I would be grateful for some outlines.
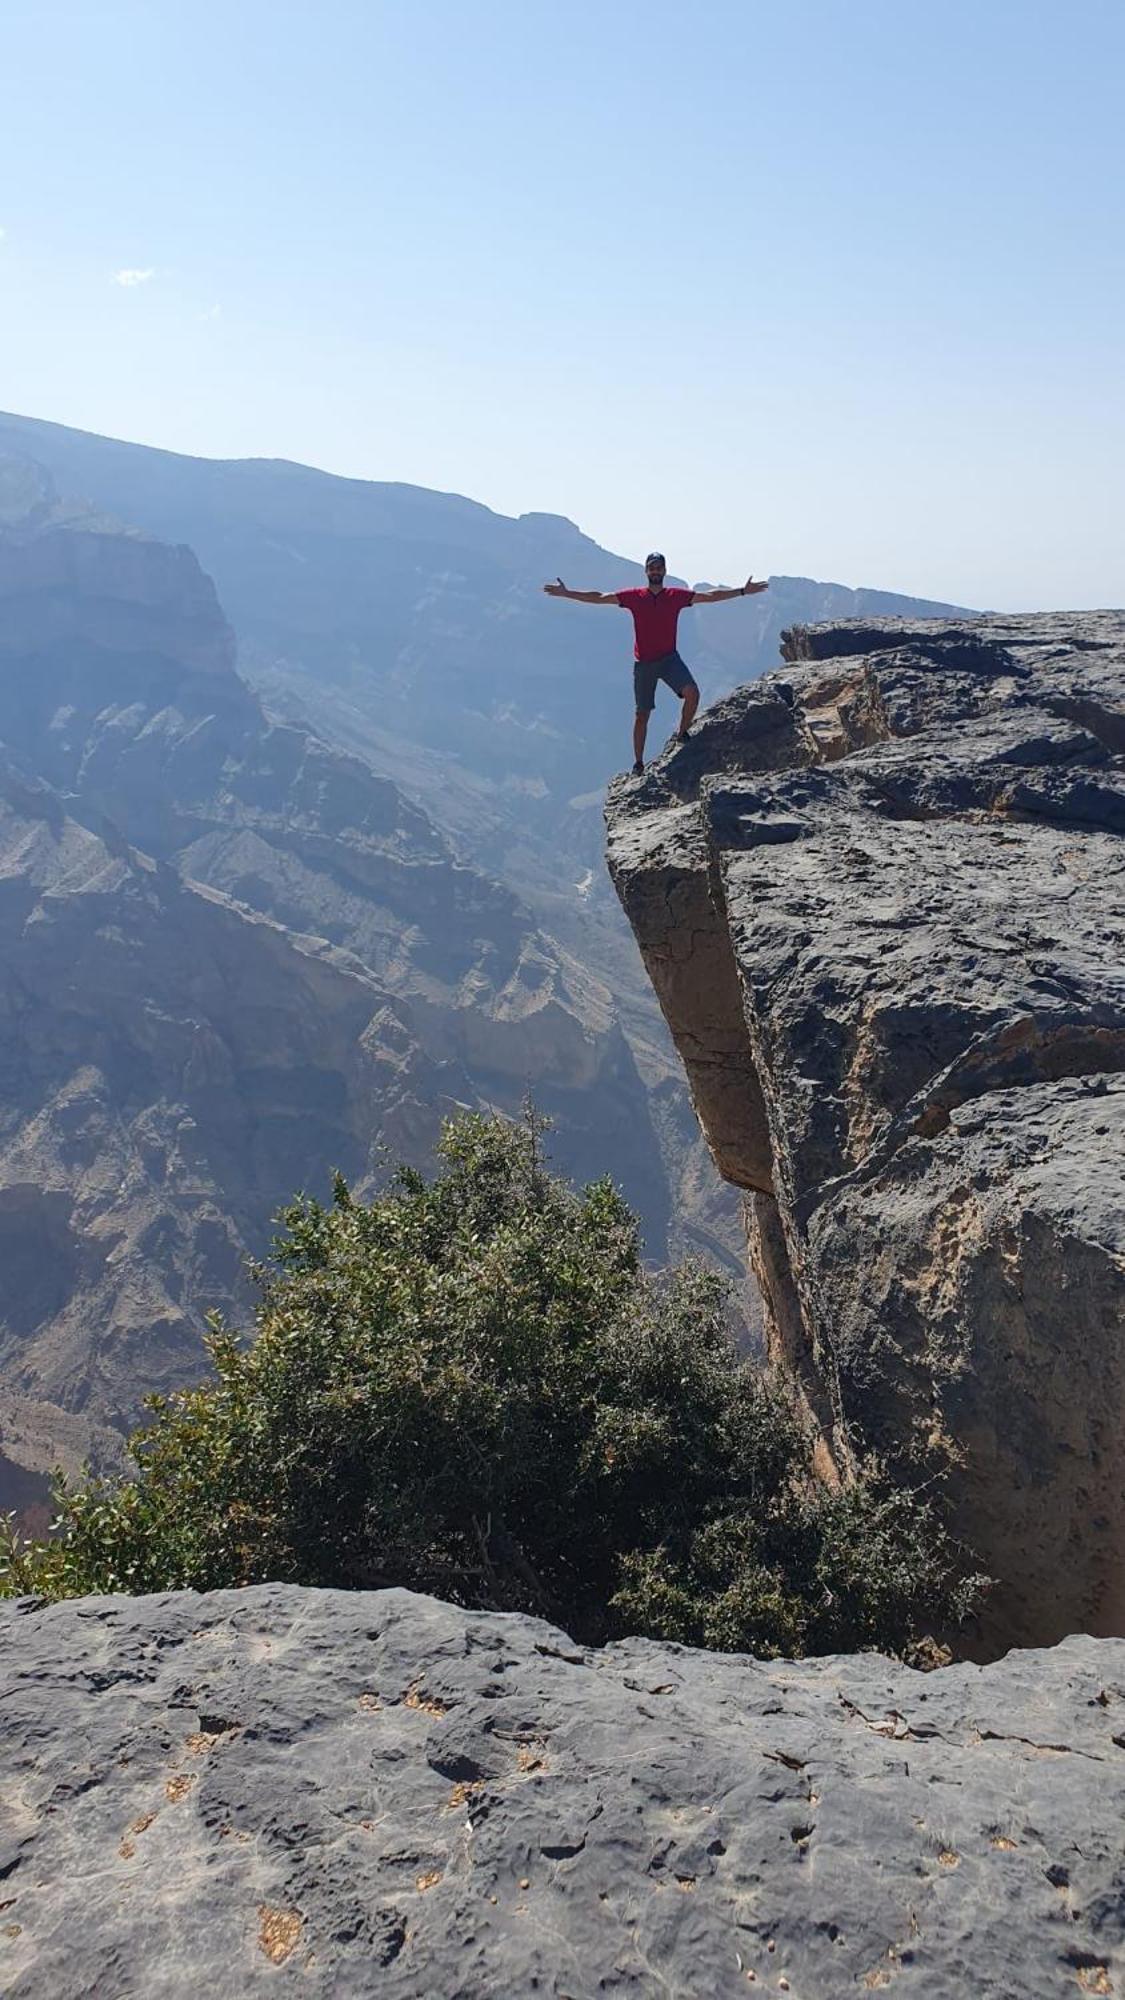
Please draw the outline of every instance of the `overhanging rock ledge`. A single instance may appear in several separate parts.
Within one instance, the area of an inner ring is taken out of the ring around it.
[[[846,1478],[858,1450],[874,1449],[904,1471],[947,1462],[957,1528],[999,1582],[986,1615],[986,1645],[1047,1644],[1072,1631],[1125,1634],[1125,612],[800,627],[784,635],[784,666],[714,705],[689,739],[637,780],[617,780],[607,802],[609,866],[689,1077],[695,1106],[720,1173],[747,1192],[751,1257],[764,1291],[769,1351],[805,1400],[818,1428],[823,1470]]]

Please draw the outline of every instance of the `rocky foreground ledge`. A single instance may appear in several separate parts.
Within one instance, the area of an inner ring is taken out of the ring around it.
[[[12,2000],[294,1993],[511,2000],[528,1995],[723,1996],[756,1992],[822,2000],[887,1988],[936,2000],[1038,2000],[1125,1991],[1125,1641],[1072,1638],[1055,1649],[923,1675],[873,1655],[773,1664],[633,1641],[593,1653],[530,1617],[474,1614],[399,1591],[357,1594],[268,1586],[237,1592],[0,1605],[0,1989]]]
[[[752,1261],[762,1283],[770,1357],[797,1387],[819,1429],[824,1468],[847,1478],[858,1446],[906,1469],[946,1463],[956,1528],[999,1584],[986,1604],[984,1645],[1047,1644],[1073,1631],[1125,1632],[1125,612],[948,621],[849,621],[787,633],[786,666],[713,705],[687,743],[637,780],[618,781],[607,804],[610,867],[689,1077],[694,1104],[720,1172],[750,1195]]]

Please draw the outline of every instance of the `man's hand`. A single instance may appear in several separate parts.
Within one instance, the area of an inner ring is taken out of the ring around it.
[[[569,589],[563,582],[561,578],[557,578],[555,583],[544,584],[543,588],[546,594],[584,603],[613,605],[617,606],[618,598],[616,593],[605,593],[593,591],[577,591]]]
[[[693,598],[693,604],[717,603],[752,594],[760,593],[768,588],[767,582],[755,582],[751,575],[744,586],[731,588],[721,588],[709,591],[695,591]]]

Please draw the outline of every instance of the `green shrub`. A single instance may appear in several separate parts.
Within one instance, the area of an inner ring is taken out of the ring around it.
[[[137,1473],[126,1483],[62,1482],[54,1537],[33,1545],[0,1535],[0,1592],[50,1595],[238,1586],[268,1579],[353,1588],[401,1585],[470,1606],[535,1610],[590,1642],[629,1632],[767,1654],[878,1645],[895,1649],[962,1614],[971,1598],[933,1504],[867,1477],[843,1494],[830,1492],[809,1477],[809,1443],[784,1397],[738,1356],[726,1327],[724,1286],[710,1271],[688,1265],[654,1282],[641,1269],[635,1221],[608,1181],[573,1193],[544,1170],[540,1122],[530,1110],[522,1125],[465,1116],[446,1126],[435,1180],[401,1168],[385,1195],[362,1205],[338,1179],[331,1208],[303,1197],[285,1214],[272,1265],[259,1273],[262,1292],[252,1344],[216,1324],[209,1343],[215,1376],[200,1387],[150,1402],[151,1420],[131,1441]]]

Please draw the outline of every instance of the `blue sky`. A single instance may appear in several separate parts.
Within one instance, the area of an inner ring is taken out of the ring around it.
[[[0,3],[4,110],[0,145],[0,407],[203,455],[292,457],[342,472],[462,491],[504,512],[559,511],[623,553],[663,546],[674,568],[697,580],[792,572],[1006,608],[1125,603],[1125,141],[1122,136],[1125,12],[1117,0],[958,0],[612,5],[383,0],[225,0]]]

